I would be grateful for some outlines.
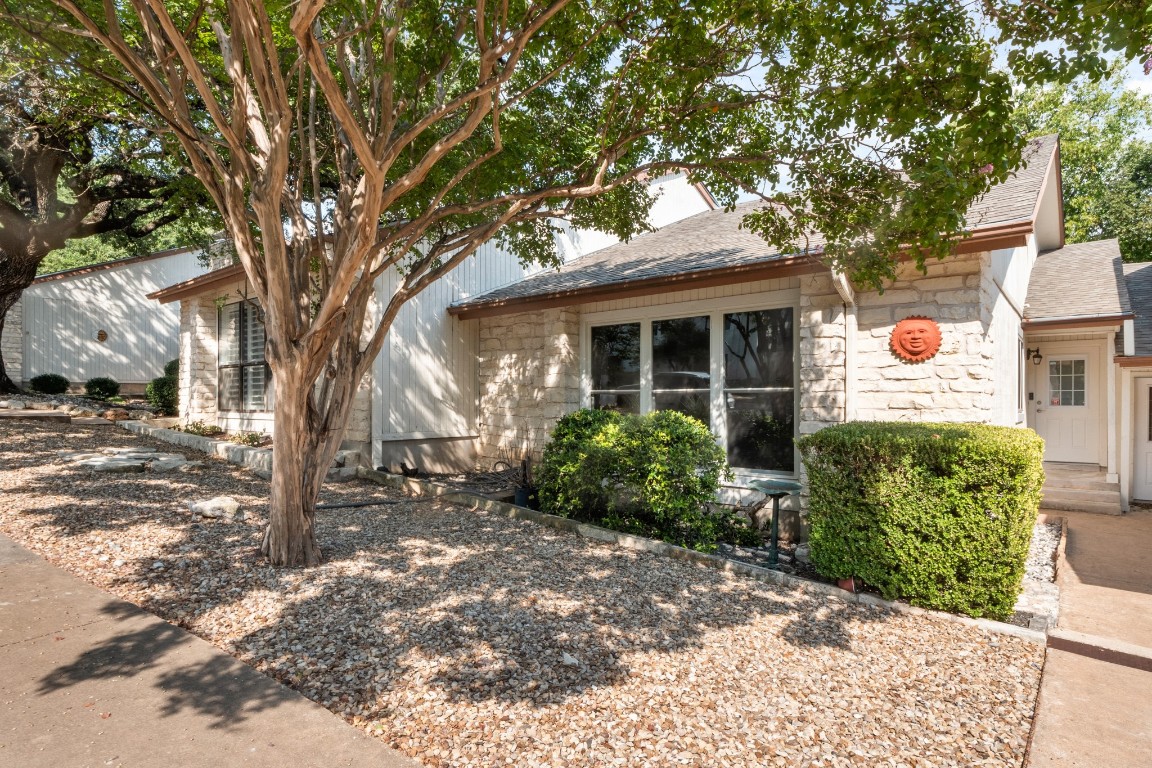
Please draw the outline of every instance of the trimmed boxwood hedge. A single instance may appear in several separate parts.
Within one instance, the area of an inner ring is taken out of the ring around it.
[[[1041,497],[1043,440],[1031,430],[975,424],[856,422],[834,426],[797,440],[808,473],[811,559],[818,572],[830,578],[854,577],[877,588],[886,599],[903,599],[915,605],[973,616],[1003,619],[1010,617],[1021,585],[1029,545]]]
[[[59,374],[51,373],[46,373],[32,377],[29,381],[29,388],[34,392],[48,395],[63,394],[67,392],[70,386],[70,381],[65,377]]]

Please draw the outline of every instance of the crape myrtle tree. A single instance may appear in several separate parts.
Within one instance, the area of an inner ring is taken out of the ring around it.
[[[28,49],[10,29],[0,30],[0,334],[7,314],[33,280],[45,259],[75,239],[116,236],[122,243],[149,236],[168,226],[211,216],[196,179],[182,172],[181,155],[165,150],[157,136],[143,128],[131,111],[117,110],[121,94],[87,84],[58,70],[35,64],[19,54]],[[0,394],[18,391],[0,357]]]
[[[644,179],[671,169],[684,169],[728,203],[766,183],[769,203],[746,223],[777,243],[803,248],[805,232],[821,230],[826,244],[812,255],[868,281],[891,273],[894,256],[914,243],[921,258],[948,254],[968,203],[1018,163],[1021,143],[1010,123],[1009,77],[993,70],[993,43],[983,36],[979,8],[948,2],[769,0],[469,0],[272,0],[29,0],[9,6],[7,23],[27,30],[54,50],[53,65],[82,67],[164,122],[217,206],[263,313],[275,396],[274,467],[264,552],[275,565],[315,564],[321,557],[314,526],[316,497],[344,430],[355,391],[402,306],[494,237],[526,262],[556,264],[555,220],[629,237],[642,230],[651,200]],[[395,291],[373,308],[375,279],[391,269],[402,275]]]

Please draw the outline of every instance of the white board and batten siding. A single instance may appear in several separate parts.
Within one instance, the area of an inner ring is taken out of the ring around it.
[[[150,293],[205,273],[194,251],[129,262],[35,283],[23,294],[23,380],[42,373],[60,373],[76,385],[96,376],[108,376],[122,383],[143,383],[162,375],[164,365],[178,356],[179,332],[179,305],[162,305],[145,297]],[[106,333],[106,341],[98,341],[100,330]]]
[[[461,320],[446,312],[451,304],[515,283],[542,268],[522,266],[517,258],[490,241],[464,262],[402,308],[374,365],[372,408],[373,444],[477,437],[479,330],[478,320]],[[651,182],[657,194],[649,222],[656,228],[711,208],[699,190],[682,176],[673,174]],[[570,261],[619,242],[614,236],[597,232],[573,230],[562,225],[558,245],[563,261]],[[376,283],[377,305],[384,306],[393,294],[400,278],[394,271],[381,277]]]

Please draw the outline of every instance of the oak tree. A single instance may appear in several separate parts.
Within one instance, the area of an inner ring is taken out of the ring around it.
[[[75,239],[117,236],[129,241],[147,237],[173,224],[211,217],[197,181],[183,172],[179,156],[165,151],[155,134],[147,130],[131,112],[118,112],[115,92],[97,90],[74,78],[20,58],[21,44],[10,34],[0,44],[0,334],[7,315],[49,257]],[[0,357],[0,394],[18,391]]]

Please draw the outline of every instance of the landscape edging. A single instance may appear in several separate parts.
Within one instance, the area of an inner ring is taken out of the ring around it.
[[[240,445],[229,442],[147,424],[142,421],[119,421],[120,426],[134,433],[203,452],[207,454],[217,456],[233,464],[271,473],[272,465],[272,450]]]
[[[835,586],[689,549],[548,514],[426,481],[386,473],[361,467],[357,471],[358,477],[386,486],[423,496],[435,496],[447,501],[539,524],[630,549],[645,551],[751,578],[759,581],[797,589],[809,594],[822,595],[847,602],[882,608],[905,614],[927,616],[982,629],[995,634],[1013,636],[1043,646],[1047,640],[1045,633],[989,619],[977,619],[917,607],[884,599],[868,593],[853,593]]]

